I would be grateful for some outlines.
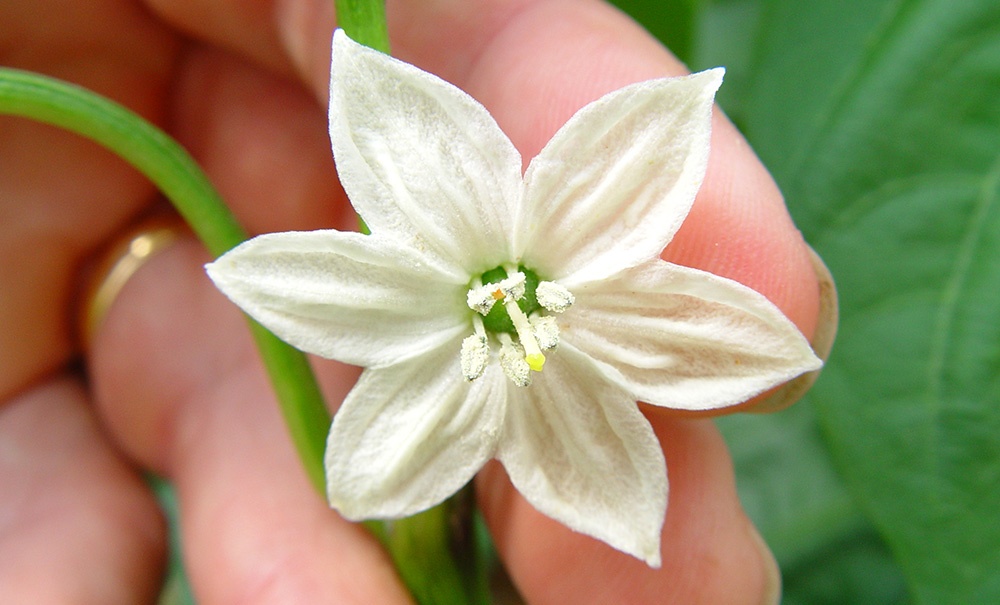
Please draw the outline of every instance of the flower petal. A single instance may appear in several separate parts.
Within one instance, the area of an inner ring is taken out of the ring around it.
[[[376,367],[392,364],[424,353],[471,330],[464,298],[466,285],[439,270],[411,251],[378,237],[331,230],[266,234],[245,242],[205,267],[217,287],[253,318],[298,349],[357,365]]]
[[[822,365],[799,330],[764,296],[736,282],[703,271],[675,265],[657,259],[642,264],[602,282],[591,283],[574,291],[578,299],[561,323],[563,339],[608,366],[609,373],[638,398],[655,405],[690,410],[707,410],[740,403],[766,390]]]
[[[456,87],[424,71],[353,42],[339,29],[334,36],[329,116],[331,140],[340,179],[355,208],[375,234],[391,234],[404,244],[433,252],[470,274],[485,271],[510,259],[509,241],[515,204],[521,192],[521,157],[484,107]]]
[[[593,363],[573,347],[561,345],[558,352],[550,356],[544,371],[537,375],[529,388],[509,390],[507,418],[498,454],[514,485],[536,509],[575,530],[597,538],[656,567],[660,564],[660,535],[667,503],[667,476],[662,451],[649,423],[642,415],[630,395],[604,378]]]
[[[687,215],[704,176],[708,160],[712,102],[724,70],[715,69],[684,77],[659,79],[638,83],[610,93],[580,110],[562,127],[529,166],[525,175],[525,196],[513,251],[542,275],[566,285],[587,279],[599,279],[660,254]]]
[[[476,381],[467,381],[461,375],[459,359],[460,342],[456,341],[425,356],[391,367],[365,371],[334,418],[326,451],[328,494],[332,506],[348,519],[396,518],[417,513],[440,502],[462,487],[494,453],[504,415],[506,384],[495,363]]]

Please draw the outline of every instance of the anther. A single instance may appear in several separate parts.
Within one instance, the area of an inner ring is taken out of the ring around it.
[[[463,340],[460,357],[462,373],[466,380],[471,381],[475,380],[482,376],[489,362],[489,349],[487,337],[474,334],[467,337]]]
[[[525,358],[525,350],[517,343],[513,342],[511,338],[508,334],[503,333],[499,335],[502,344],[498,355],[501,367],[504,372],[515,385],[525,387],[531,384],[530,366]]]
[[[483,374],[489,362],[490,349],[487,336],[481,316],[473,315],[473,322],[475,334],[468,336],[463,340],[460,359],[463,376],[469,381],[477,380]]]
[[[536,288],[536,298],[538,303],[548,311],[556,313],[561,313],[568,309],[575,301],[574,295],[567,289],[558,283],[547,281],[541,281]]]
[[[502,295],[501,299],[518,301],[524,296],[525,292],[526,277],[524,273],[519,271],[509,273],[507,278],[493,285],[495,289],[499,290]]]
[[[477,285],[469,290],[467,294],[467,305],[475,311],[484,316],[488,314],[497,301],[519,300],[524,296],[526,277],[522,272],[515,272],[499,282]]]
[[[489,286],[478,286],[470,289],[467,294],[467,304],[471,309],[484,316],[488,314],[497,300],[493,295]]]
[[[529,322],[539,346],[543,350],[548,350],[553,349],[559,344],[559,330],[554,317],[536,314],[529,318]]]

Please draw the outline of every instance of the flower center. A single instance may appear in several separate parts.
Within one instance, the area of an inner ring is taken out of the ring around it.
[[[555,282],[542,281],[534,271],[522,266],[499,266],[484,273],[473,281],[467,295],[468,306],[474,311],[473,318],[475,333],[463,341],[461,359],[463,374],[470,381],[480,377],[489,363],[494,345],[500,346],[497,355],[502,369],[515,384],[526,387],[531,381],[531,372],[541,372],[545,362],[544,350],[555,349],[559,339],[558,328],[553,317],[547,313],[562,313],[573,303],[574,299],[570,292]]]
[[[524,274],[524,285],[523,294],[517,301],[517,305],[524,314],[528,316],[540,309],[537,299],[536,292],[540,280],[536,272],[519,265],[516,270]],[[505,332],[511,334],[515,334],[516,330],[513,322],[504,305],[494,305],[483,318],[484,327],[490,332],[495,333]],[[482,274],[479,281],[483,284],[499,284],[509,277],[504,267],[498,267]],[[497,296],[503,294],[499,290],[492,293],[497,303],[502,300]]]

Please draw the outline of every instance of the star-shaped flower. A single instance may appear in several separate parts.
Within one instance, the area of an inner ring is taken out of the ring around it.
[[[660,444],[635,401],[684,410],[708,410],[734,405],[820,365],[800,331],[764,296],[733,281],[661,260],[658,256],[687,215],[707,167],[712,102],[723,70],[637,83],[607,95],[574,114],[521,175],[522,158],[483,106],[459,89],[415,67],[358,45],[341,32],[334,35],[329,116],[333,150],[341,182],[371,235],[331,230],[260,235],[208,266],[209,275],[228,297],[283,339],[303,350],[366,368],[332,421],[326,458],[329,502],[347,518],[398,518],[432,507],[460,489],[490,458],[500,459],[514,485],[540,512],[657,566],[667,498],[666,467]]]

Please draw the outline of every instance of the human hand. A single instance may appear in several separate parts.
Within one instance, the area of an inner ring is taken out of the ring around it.
[[[194,243],[182,243],[156,257],[129,283],[99,331],[88,359],[98,417],[115,446],[104,441],[78,381],[58,371],[71,351],[62,316],[74,269],[91,249],[114,232],[153,197],[147,184],[63,135],[47,139],[26,128],[23,138],[3,137],[4,157],[18,157],[21,188],[10,190],[2,178],[4,213],[31,209],[44,231],[64,236],[68,224],[75,244],[41,238],[22,221],[4,221],[4,232],[31,270],[3,280],[17,296],[0,311],[32,333],[2,341],[4,359],[17,359],[3,394],[15,396],[0,417],[0,432],[23,453],[0,501],[21,498],[11,517],[22,530],[0,548],[0,560],[26,565],[25,553],[38,553],[35,566],[70,590],[112,603],[108,585],[92,578],[113,576],[113,590],[139,601],[154,589],[164,546],[155,507],[142,489],[131,464],[170,476],[180,491],[187,562],[201,603],[235,599],[311,601],[405,602],[386,560],[366,533],[332,514],[308,485],[291,449],[239,315],[210,287],[200,267],[207,258]],[[220,1],[150,2],[158,17],[146,18],[132,4],[111,1],[77,8],[96,15],[70,31],[105,50],[89,60],[64,61],[80,54],[59,30],[59,11],[5,7],[4,21],[57,36],[30,38],[38,49],[15,48],[14,59],[49,59],[51,64],[22,65],[80,81],[165,121],[198,158],[242,219],[255,232],[352,225],[354,217],[335,181],[323,117],[333,12],[325,1],[276,2],[273,11],[242,12]],[[542,517],[522,501],[497,467],[487,467],[477,482],[479,498],[508,569],[530,603],[759,602],[777,579],[739,507],[723,442],[706,421],[677,420],[661,409],[645,409],[663,443],[670,471],[671,499],[663,536],[664,565],[659,571]],[[463,2],[439,6],[389,5],[395,54],[461,86],[487,106],[527,159],[533,156],[562,122],[584,103],[632,81],[682,72],[681,66],[628,21],[598,2]],[[769,178],[733,128],[717,115],[708,177],[692,213],[663,256],[745,283],[769,297],[809,336],[815,325],[819,294],[809,256]],[[319,372],[333,403],[343,398],[357,372],[324,361]],[[52,526],[26,514],[57,501],[62,543],[51,540]],[[28,592],[38,588],[27,575],[8,576]],[[97,522],[103,551],[96,554],[88,538]],[[25,191],[37,191],[38,202],[26,201]],[[115,457],[116,446],[130,462]]]

